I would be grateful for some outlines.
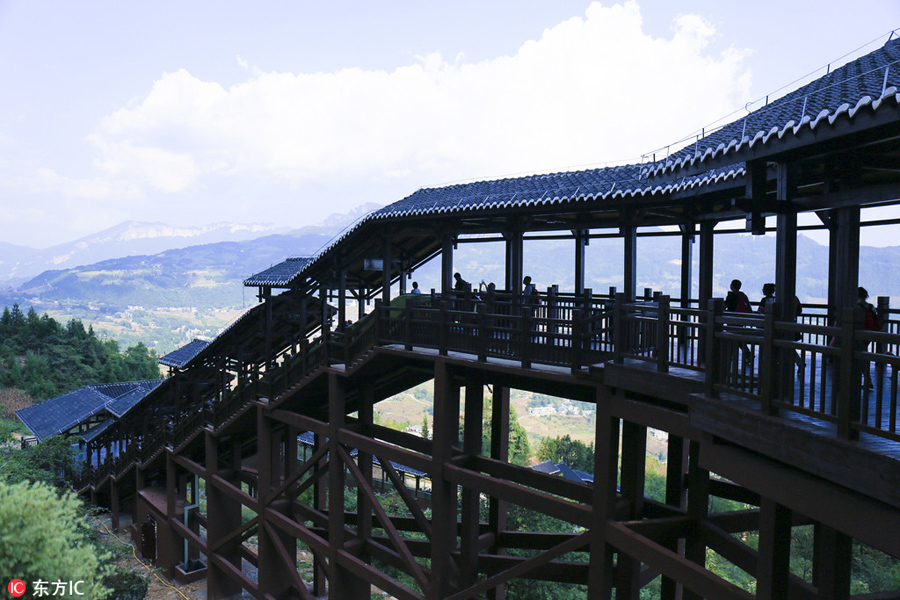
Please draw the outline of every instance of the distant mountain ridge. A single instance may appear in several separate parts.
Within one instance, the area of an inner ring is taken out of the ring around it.
[[[289,228],[269,224],[255,223],[250,224],[220,223],[188,227],[179,227],[157,222],[126,221],[118,225],[91,235],[45,249],[35,249],[7,244],[0,244],[0,282],[21,282],[49,269],[61,269],[94,263],[121,256],[153,254],[167,250],[195,245],[228,241],[245,241],[265,235],[287,232]]]
[[[154,252],[119,256],[67,268],[48,269],[0,293],[0,304],[25,303],[68,306],[101,306],[112,312],[131,306],[166,307],[228,308],[241,305],[243,297],[242,280],[283,260],[288,256],[311,255],[329,243],[342,230],[379,205],[367,204],[345,214],[332,215],[319,225],[310,225],[284,233],[261,235],[264,226],[243,226],[220,224],[204,228],[188,228],[190,237],[182,235],[177,239],[190,239],[201,243]],[[101,245],[109,243],[124,249],[147,246],[152,247],[155,233],[166,238],[168,232],[178,229],[161,224],[126,223],[90,237],[91,242]],[[228,228],[231,236],[253,235],[251,239],[202,243],[209,236],[223,235],[223,228]]]
[[[318,225],[310,225],[283,233],[257,236],[247,240],[204,243],[152,253],[119,256],[75,267],[48,269],[29,279],[0,291],[0,304],[36,304],[44,309],[89,307],[110,314],[136,305],[150,309],[170,307],[205,309],[228,309],[245,305],[246,295],[242,280],[292,256],[313,255],[379,205],[369,204],[342,215],[333,215]],[[757,300],[763,283],[775,280],[775,237],[734,233],[717,236],[714,295],[723,297],[732,278],[740,278],[750,299]],[[638,238],[637,284],[640,293],[646,286],[677,297],[680,289],[680,238],[649,236]],[[530,242],[526,250],[525,270],[542,289],[555,284],[564,290],[573,288],[573,247],[570,240]],[[798,239],[797,293],[803,302],[823,303],[827,295],[827,248],[802,235]],[[868,287],[872,296],[891,296],[900,304],[900,279],[884,276],[900,269],[900,247],[885,248],[861,247],[860,284]],[[620,239],[596,239],[587,248],[586,286],[604,294],[610,286],[621,286],[623,258]],[[468,280],[503,282],[503,247],[498,244],[461,244],[454,256],[454,267]],[[165,236],[168,225],[131,223],[96,235],[97,239],[121,240],[132,234],[140,244],[147,242],[156,231]],[[416,278],[424,290],[439,286],[439,261],[433,261],[416,272]],[[694,253],[692,297],[696,297],[697,257]],[[237,229],[240,235],[259,233],[260,229]],[[191,240],[204,240],[206,233],[195,231]],[[126,238],[119,248],[133,249]],[[212,231],[227,225],[211,226]]]

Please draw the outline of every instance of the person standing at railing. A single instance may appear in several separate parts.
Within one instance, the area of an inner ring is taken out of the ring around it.
[[[757,311],[762,314],[765,314],[766,310],[766,305],[775,301],[775,283],[765,283],[762,288],[763,297],[760,300]]]
[[[414,281],[412,284],[412,289],[410,293],[413,294],[420,294],[422,293],[419,287],[418,282]]]
[[[525,276],[523,280],[523,305],[530,307],[529,314],[532,320],[531,327],[532,331],[537,329],[537,324],[535,318],[537,315],[537,307],[540,303],[540,295],[530,276]]]
[[[752,308],[750,302],[746,294],[741,291],[742,283],[738,278],[731,281],[730,290],[727,295],[724,302],[724,309],[731,312],[752,313]]]
[[[759,313],[765,314],[767,305],[775,300],[775,294],[776,288],[774,283],[765,283],[762,289],[763,297],[760,301],[757,309]],[[794,361],[797,366],[798,373],[802,377],[806,364],[799,351],[794,351]],[[793,300],[793,317],[795,321],[801,315],[803,310],[802,305],[796,295]],[[795,342],[802,340],[802,333],[796,332],[794,338]]]
[[[872,304],[867,301],[869,295],[866,289],[860,286],[858,289],[858,299],[857,303],[864,311],[863,329],[869,331],[882,331],[882,324],[880,319]],[[863,371],[865,387],[866,391],[874,388],[871,377],[869,361],[861,361],[861,370]],[[868,351],[869,341],[857,341],[855,350],[861,352]]]

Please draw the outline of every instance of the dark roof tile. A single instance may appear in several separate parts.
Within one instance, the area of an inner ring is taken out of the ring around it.
[[[195,339],[187,344],[159,358],[157,362],[165,366],[181,369],[185,367],[204,349],[211,343],[200,339]]]

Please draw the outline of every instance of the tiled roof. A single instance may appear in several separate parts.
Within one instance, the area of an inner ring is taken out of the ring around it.
[[[82,421],[100,412],[113,399],[89,386],[74,391],[16,411],[17,416],[32,432],[40,440],[61,433],[75,426]]]
[[[284,286],[289,285],[296,275],[301,272],[312,259],[308,257],[292,257],[265,270],[250,277],[243,282],[245,286],[259,286],[263,287],[276,286]]]
[[[141,400],[165,381],[161,379],[141,382],[136,382],[137,384],[130,392],[118,397],[105,408],[116,418],[120,418],[137,404]]]
[[[81,437],[85,442],[89,442],[93,440],[115,423],[115,419],[108,419],[81,435]]]
[[[187,344],[159,358],[157,362],[165,366],[181,369],[188,365],[198,354],[211,343],[200,339],[195,339]]]
[[[86,386],[74,391],[16,411],[16,415],[39,440],[66,432],[85,420],[108,408],[116,416],[123,414],[159,384],[161,380],[134,382]]]
[[[656,175],[689,165],[697,164],[714,157],[735,154],[738,161],[741,150],[799,134],[806,128],[812,130],[833,125],[840,120],[852,120],[860,110],[876,111],[883,107],[896,109],[900,99],[900,39],[892,39],[880,48],[839,68],[745,116],[728,124],[668,157],[648,167],[646,173]]]
[[[897,86],[900,81],[900,39],[887,41],[883,47],[840,68],[746,116],[723,127],[661,161],[648,165],[630,165],[478,182],[422,189],[399,201],[367,215],[308,261],[307,266],[328,253],[361,227],[374,220],[448,214],[466,211],[486,211],[511,207],[600,201],[677,192],[716,183],[744,175],[745,169],[739,151],[788,136],[796,136],[804,128],[814,129],[844,120],[852,120],[861,109],[877,110],[886,106],[896,108],[900,100]],[[729,153],[736,154],[733,163],[692,176],[677,176],[672,172],[676,167],[699,163]]]

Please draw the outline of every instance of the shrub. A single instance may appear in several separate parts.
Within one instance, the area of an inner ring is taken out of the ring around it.
[[[32,592],[34,582],[41,581],[46,582],[50,593],[54,592],[53,582],[85,582],[78,588],[84,597],[101,600],[110,593],[101,583],[111,568],[102,564],[106,556],[101,556],[89,539],[80,511],[81,503],[70,491],[60,495],[50,486],[40,483],[28,483],[8,484],[0,482],[0,573],[23,580]],[[80,596],[56,595],[65,598]]]

